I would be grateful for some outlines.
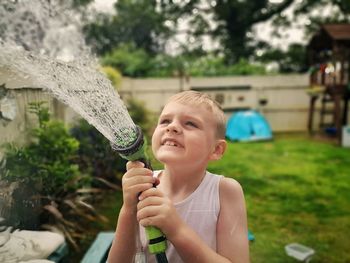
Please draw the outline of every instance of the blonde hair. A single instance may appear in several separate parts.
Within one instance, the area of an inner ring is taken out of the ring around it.
[[[226,129],[226,123],[225,116],[220,105],[207,94],[191,90],[187,90],[189,91],[184,91],[176,94],[170,97],[167,103],[172,102],[178,102],[184,104],[194,105],[197,106],[202,105],[206,107],[213,115],[216,122],[216,137],[219,139],[225,139]]]

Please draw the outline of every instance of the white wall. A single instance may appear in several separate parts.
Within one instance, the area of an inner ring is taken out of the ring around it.
[[[197,89],[206,92],[214,98],[218,96],[223,96],[224,100],[222,106],[228,117],[234,111],[240,108],[260,109],[272,127],[273,131],[306,131],[307,125],[309,102],[309,97],[305,91],[308,87],[309,83],[308,75],[277,75],[275,76],[248,76],[226,77],[198,78],[192,78],[182,81],[178,78],[168,79],[123,79],[122,86],[118,92],[124,97],[131,96],[144,102],[148,108],[155,112],[160,112],[168,97],[182,90]],[[266,98],[268,102],[265,106],[259,107],[259,98]],[[316,112],[315,117],[315,128],[318,121],[318,115]]]
[[[157,79],[132,79],[124,78],[118,93],[125,99],[131,96],[145,103],[146,107],[158,114],[170,96],[182,90],[197,89],[207,92],[210,96],[223,98],[222,106],[228,118],[236,109],[243,108],[257,109],[262,112],[270,124],[274,132],[283,131],[307,131],[307,126],[309,103],[309,97],[305,91],[308,87],[308,75],[278,75],[274,76],[253,76],[198,78],[181,79],[177,78]],[[8,95],[16,99],[17,111],[16,116],[11,122],[0,117],[0,144],[12,141],[20,144],[26,142],[26,134],[31,126],[34,118],[33,114],[28,113],[28,103],[32,101],[48,101],[50,109],[54,116],[70,123],[79,117],[73,110],[54,99],[38,88],[27,86],[35,81],[23,79],[18,76],[12,76],[0,71],[0,86],[5,82]],[[319,112],[315,112],[314,127],[318,129],[319,117]],[[267,99],[267,104],[262,107],[258,106],[261,98]],[[315,107],[320,110],[320,101]],[[239,89],[245,87],[249,89]]]

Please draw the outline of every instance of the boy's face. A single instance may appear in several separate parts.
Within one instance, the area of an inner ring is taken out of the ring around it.
[[[182,104],[177,102],[170,102],[164,108],[159,118],[158,124],[152,136],[152,149],[155,156],[161,163],[169,165],[174,164],[183,166],[190,165],[206,165],[208,161],[213,159],[213,153],[217,141],[215,136],[216,128],[216,123],[213,114],[203,106]]]

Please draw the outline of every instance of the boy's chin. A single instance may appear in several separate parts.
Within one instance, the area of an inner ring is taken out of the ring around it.
[[[169,154],[161,154],[157,156],[156,155],[156,159],[164,165],[168,165],[173,164],[183,163],[184,160],[180,158],[173,156]]]

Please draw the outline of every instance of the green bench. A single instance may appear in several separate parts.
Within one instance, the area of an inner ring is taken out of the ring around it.
[[[68,246],[66,242],[65,242],[57,248],[47,259],[56,263],[58,263],[63,262],[65,258],[68,254]]]
[[[105,263],[107,259],[109,249],[110,249],[112,242],[114,238],[114,232],[100,232],[88,250],[85,254],[81,262],[82,263]]]

